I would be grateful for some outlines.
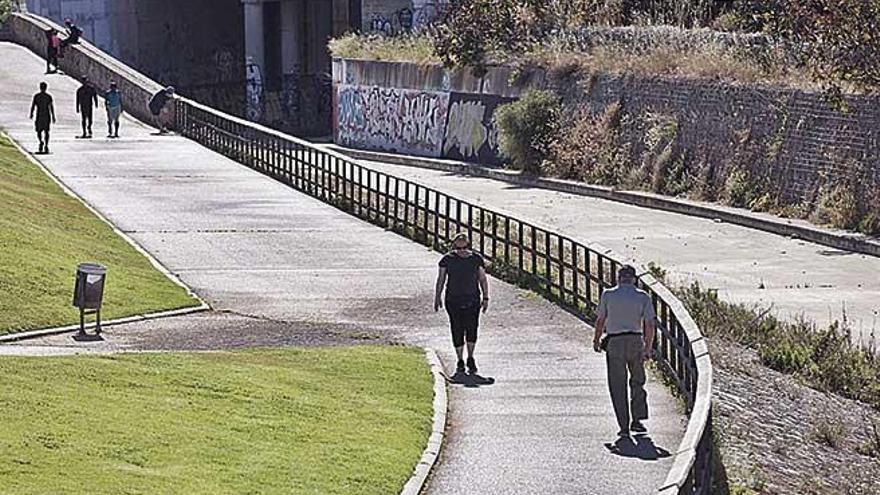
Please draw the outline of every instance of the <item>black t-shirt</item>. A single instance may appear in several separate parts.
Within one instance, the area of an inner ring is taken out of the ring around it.
[[[91,113],[93,106],[97,104],[97,91],[92,86],[84,85],[77,90],[76,99],[77,109],[85,113]]]
[[[470,256],[463,257],[453,253],[449,253],[443,256],[439,263],[440,267],[446,268],[448,276],[448,280],[446,290],[446,299],[454,299],[480,297],[479,276],[479,268],[484,266],[483,258],[475,252],[471,252]]]
[[[53,101],[51,96],[47,93],[40,92],[34,95],[32,106],[36,108],[36,121],[49,121],[51,116],[50,109]]]

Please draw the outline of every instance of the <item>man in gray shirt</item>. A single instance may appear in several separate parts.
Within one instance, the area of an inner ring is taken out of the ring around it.
[[[656,315],[649,294],[635,287],[636,273],[632,266],[626,265],[618,270],[618,286],[603,292],[600,298],[594,338],[594,350],[601,353],[603,332],[607,342],[606,355],[609,389],[619,428],[618,436],[629,437],[630,431],[642,433],[647,431],[641,421],[648,418],[647,396],[644,387],[646,380],[644,362],[652,357]],[[627,381],[630,389],[629,401],[627,391]]]

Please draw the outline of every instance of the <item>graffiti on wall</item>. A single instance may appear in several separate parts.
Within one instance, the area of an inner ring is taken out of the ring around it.
[[[248,57],[246,65],[246,96],[247,104],[246,111],[247,119],[254,122],[260,122],[263,115],[263,89],[264,91],[261,69],[258,64],[254,62],[252,57]]]
[[[339,85],[337,96],[337,142],[343,145],[376,149],[427,156],[441,156],[450,95],[446,93],[386,88]]]
[[[369,16],[366,28],[369,32],[380,33],[389,36],[421,31],[428,27],[441,18],[450,6],[449,0],[420,0],[413,0],[410,5],[394,11],[384,12],[375,12]]]
[[[495,111],[498,106],[513,100],[493,95],[485,95],[458,93],[451,93],[450,98],[449,116],[445,131],[443,157],[492,164],[500,163],[498,148],[498,131],[493,121]]]

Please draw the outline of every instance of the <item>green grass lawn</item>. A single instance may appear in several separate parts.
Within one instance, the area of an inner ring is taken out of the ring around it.
[[[4,136],[0,133],[0,295],[0,335],[20,331],[69,324],[78,322],[78,311],[71,306],[75,269],[79,262],[97,262],[109,267],[102,316],[105,319],[198,305],[197,301],[155,269],[147,259],[114,233],[109,226],[97,218],[77,200],[67,195],[36,166],[19,153]]]
[[[399,492],[419,459],[430,432],[432,412],[432,379],[421,349],[371,346],[367,347],[203,353],[143,354],[38,358],[0,357],[0,491],[4,494],[290,494],[391,494]]]

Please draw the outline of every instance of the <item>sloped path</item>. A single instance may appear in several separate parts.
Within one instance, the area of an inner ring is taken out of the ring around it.
[[[153,130],[126,118],[118,141],[100,137],[86,142],[73,138],[80,131],[72,99],[78,83],[62,75],[42,76],[43,62],[23,48],[0,42],[0,123],[15,140],[34,150],[33,124],[26,119],[29,102],[41,79],[49,82],[60,120],[53,130],[53,154],[39,158],[52,171],[221,312],[108,329],[103,342],[74,342],[68,335],[26,343],[34,353],[34,346],[131,349],[189,349],[313,343],[395,341],[437,348],[449,369],[453,356],[445,316],[430,311],[438,254],[303,195],[182,138],[152,135]],[[432,494],[649,494],[663,482],[672,458],[640,459],[676,449],[683,431],[683,416],[668,393],[653,381],[649,386],[651,436],[620,455],[610,453],[605,444],[615,440],[615,427],[607,393],[603,358],[587,350],[591,330],[572,316],[536,296],[492,280],[492,307],[484,320],[478,357],[482,375],[496,379],[494,385],[451,384],[447,443],[427,491]],[[97,113],[96,131],[103,130],[101,114]]]

